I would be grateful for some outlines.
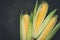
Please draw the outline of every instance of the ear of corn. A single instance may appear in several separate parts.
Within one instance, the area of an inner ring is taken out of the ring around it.
[[[50,33],[47,37],[46,40],[51,40],[52,38],[60,28],[60,23],[58,23],[55,27]]]
[[[45,19],[41,25],[38,32],[34,37],[37,38],[41,35],[41,33],[44,29],[48,23],[55,13],[56,11],[56,9],[52,11]]]
[[[50,32],[51,32],[55,25],[57,21],[57,16],[54,16],[49,22],[42,33],[38,39],[39,40],[46,40],[46,38]]]
[[[29,27],[29,22],[30,18],[29,20],[29,15],[25,14],[24,16],[23,14],[22,21],[22,40],[26,40],[27,35],[28,25]]]
[[[48,9],[48,4],[45,2],[43,2],[39,7],[37,11],[35,23],[35,33],[37,33],[39,28],[45,17]]]

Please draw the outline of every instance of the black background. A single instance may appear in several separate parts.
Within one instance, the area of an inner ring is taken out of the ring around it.
[[[36,0],[0,0],[0,40],[19,40],[19,16],[22,9],[25,11],[31,12],[34,8]],[[47,1],[49,5],[49,8],[48,13],[57,8],[59,10],[56,12],[59,17],[58,18],[58,22],[60,22],[60,0],[39,0],[39,4],[40,3],[43,1]],[[53,40],[60,40],[60,29],[52,39]]]

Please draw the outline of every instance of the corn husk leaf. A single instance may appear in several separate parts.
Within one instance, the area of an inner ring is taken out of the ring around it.
[[[27,40],[32,40],[33,32],[33,16],[31,12],[30,18],[29,27],[28,26],[27,36]]]
[[[35,9],[34,7],[34,12],[33,13],[35,14],[33,14],[35,18],[37,12],[38,6],[38,0],[36,0]]]
[[[21,11],[20,18],[20,39],[22,40],[22,13]]]

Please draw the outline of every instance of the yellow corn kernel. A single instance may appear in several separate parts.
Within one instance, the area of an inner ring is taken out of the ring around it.
[[[49,22],[44,30],[41,35],[38,39],[39,40],[45,40],[48,35],[54,27],[55,23],[56,25],[57,20],[57,16],[54,16]]]
[[[43,21],[46,15],[48,8],[48,4],[45,2],[43,2],[39,7],[37,11],[36,19],[35,22],[36,20],[35,25],[35,32],[38,32],[38,29]]]
[[[28,30],[29,22],[30,18],[29,20],[29,15],[23,15],[22,22],[22,40],[26,40],[27,30]]]

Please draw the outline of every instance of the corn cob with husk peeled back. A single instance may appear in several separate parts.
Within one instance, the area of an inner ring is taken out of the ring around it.
[[[35,20],[34,24],[35,22],[34,27],[34,29],[36,34],[35,35],[37,34],[38,30],[44,19],[47,13],[48,8],[48,4],[45,2],[43,2],[39,7],[37,11],[37,12],[34,22]]]
[[[44,30],[43,31],[40,36],[37,40],[46,40],[46,38],[51,31],[54,27],[57,21],[57,16],[52,17],[51,19]]]
[[[24,14],[26,15],[22,15],[22,19],[20,19],[21,21],[20,22],[22,23],[20,23],[22,27],[20,28],[22,33],[21,34],[21,40],[26,40],[27,35],[26,37],[28,28],[29,24],[29,21],[30,19],[28,14]]]
[[[20,14],[20,40],[51,40],[52,38],[55,34],[60,29],[60,23],[57,24],[56,26],[56,23],[57,23],[57,18],[58,18],[58,15],[55,15],[55,13],[58,10],[56,9],[51,12],[50,12],[50,14],[47,15],[47,12],[48,12],[48,7],[50,6],[48,4],[47,2],[42,2],[38,8],[38,1],[36,1],[36,5],[35,5],[35,8],[33,12],[31,12],[31,15],[29,15],[27,13],[23,15],[22,13]],[[47,15],[47,16],[46,15]]]

